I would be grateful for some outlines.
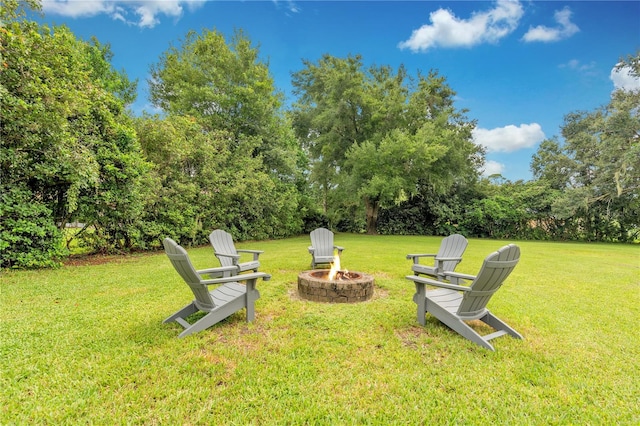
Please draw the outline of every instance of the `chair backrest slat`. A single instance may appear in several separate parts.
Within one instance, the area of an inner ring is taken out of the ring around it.
[[[518,246],[514,244],[510,244],[490,254],[485,260],[478,274],[470,286],[471,290],[464,292],[463,299],[458,310],[458,315],[463,316],[470,316],[478,314],[485,309],[492,296],[501,286],[514,269],[518,262],[520,257],[520,250]]]
[[[332,256],[334,252],[334,234],[329,230],[325,228],[318,228],[310,233],[311,242],[311,246],[314,247],[316,256]]]
[[[459,234],[453,234],[443,239],[436,257],[441,258],[462,257],[468,243],[467,239],[463,236]],[[444,261],[442,269],[445,271],[453,271],[460,261],[452,260],[454,261]]]
[[[211,244],[214,249],[214,253],[221,253],[228,254],[237,255],[237,251],[234,244],[231,234],[225,231],[217,229],[212,232],[209,237]],[[216,256],[219,260],[222,266],[233,266],[233,259],[229,257],[225,256]]]
[[[179,246],[175,241],[166,237],[163,241],[165,252],[169,258],[174,268],[187,284],[193,293],[198,307],[204,310],[211,309],[215,306],[214,302],[206,285],[203,285],[201,278],[194,268],[186,251],[183,247]]]

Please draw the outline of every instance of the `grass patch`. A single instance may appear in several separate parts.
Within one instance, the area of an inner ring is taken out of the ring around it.
[[[343,246],[342,267],[373,274],[376,286],[373,300],[356,304],[320,304],[296,298],[297,274],[309,268],[308,237],[236,244],[240,248],[263,249],[260,269],[273,275],[270,281],[257,284],[262,296],[256,304],[256,322],[245,324],[243,311],[207,330],[179,340],[179,325],[161,322],[193,298],[163,253],[110,259],[107,263],[66,266],[57,270],[3,272],[1,278],[1,327],[0,424],[130,424],[429,424],[639,424],[640,356],[638,315],[640,302],[640,249],[631,245],[519,242],[522,252],[521,262],[488,307],[526,338],[518,341],[507,336],[491,341],[497,352],[487,351],[457,335],[428,315],[426,328],[416,324],[413,283],[403,278],[411,271],[406,253],[437,252],[440,237],[336,235],[336,243]],[[508,242],[472,238],[458,271],[476,274],[485,256]],[[197,269],[218,265],[210,247],[188,250]]]

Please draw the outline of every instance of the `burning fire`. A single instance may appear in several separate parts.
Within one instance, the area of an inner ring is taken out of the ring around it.
[[[328,278],[331,282],[335,279],[338,274],[343,275],[347,273],[347,271],[341,271],[340,259],[338,255],[337,254],[332,258],[334,259],[332,263],[331,262],[331,267],[328,276]]]

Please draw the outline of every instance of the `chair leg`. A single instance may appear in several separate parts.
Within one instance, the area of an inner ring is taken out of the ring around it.
[[[181,338],[197,332],[202,331],[218,323],[244,307],[244,297],[240,297],[222,306],[216,308],[184,330],[178,337]]]
[[[497,330],[502,330],[515,338],[522,339],[524,337],[504,322],[489,312],[480,320]]]
[[[425,326],[426,324],[426,308],[427,304],[426,295],[426,286],[422,283],[415,282],[416,292],[413,297],[413,299],[417,306],[416,310],[417,316],[417,320],[420,325]]]
[[[493,346],[472,328],[462,320],[439,305],[435,303],[428,304],[428,311],[439,320],[451,329],[467,339],[487,349],[494,351]]]
[[[174,321],[178,318],[185,318],[194,313],[199,311],[196,307],[194,302],[191,302],[191,303],[187,305],[181,309],[164,320],[163,323],[168,323]]]
[[[256,288],[257,283],[257,279],[252,279],[246,281],[246,292],[245,296],[246,300],[245,304],[246,310],[246,321],[249,322],[253,321],[255,318],[255,301],[260,297],[260,293]]]
[[[444,321],[440,318],[439,319],[453,330],[462,336],[475,343],[483,347],[492,351],[495,350],[493,346],[479,334],[463,321],[458,319],[454,317],[451,317]]]

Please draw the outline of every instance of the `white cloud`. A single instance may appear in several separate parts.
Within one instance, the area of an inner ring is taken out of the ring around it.
[[[408,48],[413,51],[425,51],[433,47],[469,47],[486,42],[495,43],[512,32],[517,26],[519,21],[523,14],[523,9],[519,1],[498,0],[494,8],[485,12],[476,12],[467,20],[461,19],[453,15],[450,10],[440,9],[430,14],[431,25],[424,25],[418,29],[413,31],[411,37],[407,40],[399,43],[398,47],[402,49]]]
[[[44,13],[66,16],[75,18],[95,16],[101,14],[109,15],[113,19],[136,25],[145,28],[152,28],[160,22],[159,16],[164,15],[168,17],[177,18],[181,17],[185,6],[190,10],[195,10],[203,4],[204,0],[119,0],[115,1],[105,0],[43,0],[43,9]]]
[[[566,69],[574,71],[581,75],[590,77],[599,76],[600,74],[596,64],[593,60],[589,63],[583,63],[576,59],[572,59],[567,62],[559,65],[558,67],[561,69]]]
[[[529,124],[522,124],[518,127],[511,125],[499,128],[490,129],[476,128],[472,134],[474,142],[487,148],[487,152],[513,152],[522,149],[531,147],[544,140],[545,135],[541,127],[538,123],[533,123]]]
[[[590,73],[596,68],[596,64],[592,60],[592,62],[588,64],[584,64],[580,62],[580,61],[576,59],[572,59],[566,63],[559,66],[561,68],[567,68],[579,71],[581,72]]]
[[[505,168],[504,164],[491,160],[489,160],[485,162],[484,168],[482,172],[482,175],[486,177],[496,174],[502,174]]]
[[[640,90],[640,78],[631,74],[631,70],[628,66],[620,68],[615,67],[611,70],[610,77],[614,85],[614,89],[620,89],[629,91],[636,90]]]
[[[577,25],[571,22],[572,11],[567,7],[554,13],[554,19],[559,25],[559,26],[552,28],[540,25],[529,29],[522,39],[526,42],[555,42],[570,37],[580,31]]]
[[[279,6],[283,1],[285,4],[285,6],[288,11],[292,13],[299,13],[301,9],[299,7],[294,0],[270,0],[277,6]]]
[[[80,17],[86,17],[93,16],[104,13],[108,14],[112,14],[116,13],[116,7],[115,3],[106,1],[83,1],[61,0],[43,0],[42,4],[44,12],[47,13],[71,17],[75,18]]]

